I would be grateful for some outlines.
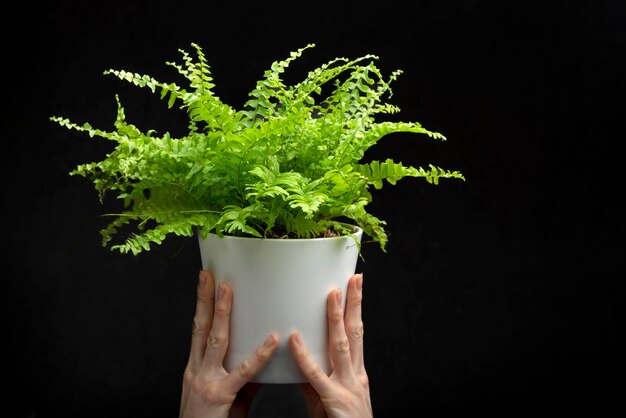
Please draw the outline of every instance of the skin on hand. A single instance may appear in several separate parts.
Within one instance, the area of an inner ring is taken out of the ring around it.
[[[371,404],[368,379],[364,365],[363,346],[363,325],[361,313],[363,276],[357,273],[350,278],[348,285],[345,316],[343,310],[341,289],[335,289],[329,295],[327,301],[327,313],[329,328],[329,355],[334,370],[327,376],[309,353],[299,333],[293,332],[289,339],[290,348],[294,357],[302,372],[309,382],[301,385],[307,404],[309,415],[313,418],[368,418],[373,416]]]
[[[235,418],[246,417],[253,398],[260,385],[247,382],[262,369],[278,346],[278,336],[271,334],[252,354],[230,373],[224,369],[223,364],[228,345],[230,315],[233,297],[232,290],[227,284],[223,283],[217,288],[217,297],[215,298],[215,282],[212,274],[203,270],[199,276],[196,310],[193,322],[190,356],[184,374],[180,414],[180,418]]]

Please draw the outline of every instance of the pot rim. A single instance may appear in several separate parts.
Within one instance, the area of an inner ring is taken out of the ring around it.
[[[222,239],[241,240],[262,240],[276,242],[305,242],[331,240],[340,239],[351,238],[351,236],[346,234],[335,236],[328,237],[308,238],[268,238],[264,237],[242,236],[236,236],[223,234]],[[353,229],[353,235],[357,236],[357,237],[363,233],[362,228],[356,225],[347,223],[341,223]],[[210,232],[206,235],[219,236],[213,232]],[[201,232],[198,229],[198,234],[202,240]]]

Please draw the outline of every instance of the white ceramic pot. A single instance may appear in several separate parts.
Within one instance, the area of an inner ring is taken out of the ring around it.
[[[329,292],[335,288],[341,288],[345,299],[348,280],[355,272],[359,251],[354,239],[348,236],[310,239],[263,239],[225,236],[221,238],[210,233],[205,240],[199,237],[202,267],[213,272],[217,283],[227,282],[233,290],[233,306],[231,314],[229,347],[224,365],[227,371],[231,371],[260,345],[272,331],[279,336],[280,344],[270,361],[252,381],[260,383],[301,383],[306,382],[292,356],[287,343],[289,335],[295,330],[299,331],[312,356],[327,373],[331,370],[327,349],[327,327],[326,302]],[[363,231],[355,226],[355,236],[360,243]]]

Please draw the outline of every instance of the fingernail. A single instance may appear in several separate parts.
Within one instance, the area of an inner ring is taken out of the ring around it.
[[[301,336],[299,332],[294,332],[293,335],[294,342],[298,345],[301,346],[303,345],[303,342]]]
[[[336,293],[335,292],[337,303],[341,305],[342,301],[342,292],[340,288],[337,288]]]
[[[203,287],[205,285],[206,281],[206,274],[205,272],[201,270],[199,274],[199,284],[198,282],[199,287]]]
[[[218,300],[221,300],[224,296],[225,293],[224,284],[222,283],[218,286],[218,290],[217,295]]]
[[[363,285],[363,274],[361,273],[362,274],[358,275],[356,283],[356,286],[358,290],[361,290]]]
[[[273,335],[269,335],[266,339],[264,343],[265,347],[267,347],[269,348],[274,346],[276,342],[276,337]]]

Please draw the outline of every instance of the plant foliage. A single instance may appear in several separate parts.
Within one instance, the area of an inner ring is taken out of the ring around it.
[[[167,62],[186,80],[187,87],[161,82],[147,75],[112,69],[104,72],[160,95],[170,108],[177,106],[185,110],[189,118],[188,135],[176,139],[167,132],[159,136],[152,130],[144,132],[128,122],[117,94],[117,114],[113,130],[106,131],[55,116],[50,119],[64,127],[115,142],[114,150],[101,161],[78,165],[70,174],[84,176],[92,181],[102,200],[107,192],[124,201],[123,208],[101,233],[104,244],[122,252],[139,253],[164,240],[168,235],[193,236],[198,230],[204,237],[208,233],[262,237],[308,238],[322,236],[328,231],[351,233],[344,222],[356,224],[384,249],[387,241],[385,222],[367,211],[367,206],[372,200],[371,188],[380,189],[385,182],[393,184],[405,177],[420,177],[436,185],[440,178],[464,179],[463,174],[430,165],[426,168],[407,166],[393,160],[362,162],[365,152],[387,134],[401,132],[424,134],[433,139],[446,140],[443,135],[428,130],[416,122],[375,121],[378,115],[400,112],[398,107],[384,101],[392,96],[390,85],[402,72],[397,70],[385,78],[375,63],[379,57],[368,55],[355,59],[336,58],[309,72],[303,80],[294,85],[286,85],[281,76],[290,64],[314,45],[310,44],[294,52],[286,59],[274,62],[257,83],[243,109],[238,110],[221,101],[215,94],[211,71],[201,47],[193,43],[194,55],[180,49],[182,63]],[[111,241],[125,227],[133,228],[134,234],[117,243]]]

